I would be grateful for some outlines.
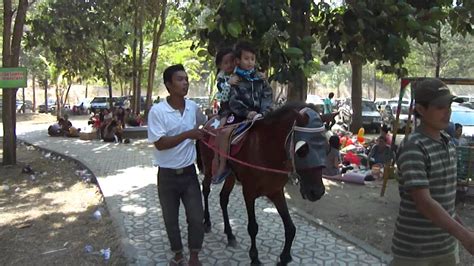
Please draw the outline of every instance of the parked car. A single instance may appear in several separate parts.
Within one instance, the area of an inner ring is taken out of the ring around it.
[[[22,100],[16,100],[16,110],[18,113],[23,112],[32,111],[33,107],[33,105],[32,101],[26,99],[24,103]]]
[[[315,105],[317,110],[321,113],[325,112],[324,111],[324,104],[323,100],[320,96],[316,95],[307,95],[306,103],[314,104]]]
[[[466,95],[459,95],[461,96],[457,96],[457,98],[461,98],[462,99],[464,103],[474,103],[474,96]]]
[[[453,103],[451,109],[452,109],[451,118],[451,122],[456,123],[463,125],[463,135],[466,137],[470,138],[472,140],[474,137],[474,110],[460,105],[455,103]]]
[[[126,96],[120,96],[118,97],[113,97],[112,99],[114,107],[115,107],[119,108],[117,107],[125,108],[125,105],[127,98]]]
[[[97,112],[104,109],[108,109],[110,107],[108,99],[108,97],[96,97],[91,101],[90,106],[90,112]]]
[[[384,110],[387,105],[388,105],[389,99],[378,98],[380,99],[376,99],[375,103],[378,109]]]
[[[367,99],[362,99],[362,121],[364,129],[368,131],[370,130],[374,130],[378,132],[382,123],[382,116],[378,111],[376,106],[374,102]],[[352,122],[352,114],[353,116],[352,103],[351,98],[346,98],[346,99],[339,109],[340,114],[339,115],[343,122],[349,126]]]
[[[73,114],[83,114],[90,110],[91,103],[91,99],[89,98],[83,98],[77,103],[73,105],[72,110]]]
[[[465,107],[472,109],[474,109],[474,102],[464,102],[459,105]]]
[[[53,112],[56,108],[56,100],[54,99],[48,98],[47,106],[47,110],[46,108],[46,104],[42,104],[38,106],[38,109],[39,113],[48,113]]]

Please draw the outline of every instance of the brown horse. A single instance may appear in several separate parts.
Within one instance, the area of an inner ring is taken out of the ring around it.
[[[248,232],[251,238],[251,247],[249,253],[252,265],[260,265],[256,243],[256,237],[258,230],[254,209],[255,201],[258,197],[265,196],[273,202],[283,222],[285,231],[285,244],[280,257],[280,265],[285,265],[292,260],[290,252],[296,229],[290,216],[284,194],[284,187],[290,176],[299,180],[302,198],[312,201],[319,200],[325,192],[324,185],[322,181],[322,168],[325,162],[326,150],[326,138],[324,134],[324,124],[317,112],[303,104],[288,104],[267,115],[264,119],[256,121],[250,130],[240,151],[232,158],[228,158],[228,165],[231,169],[234,176],[227,177],[220,194],[220,200],[224,221],[224,231],[227,236],[229,246],[235,247],[237,243],[233,234],[229,221],[227,206],[229,201],[229,196],[235,184],[235,178],[241,182],[248,216]],[[206,232],[210,232],[211,224],[209,214],[208,197],[210,192],[211,174],[211,164],[214,152],[210,147],[208,142],[209,136],[198,143],[201,163],[200,168],[204,174],[203,189],[205,211],[204,224]],[[246,164],[250,162],[253,166]]]

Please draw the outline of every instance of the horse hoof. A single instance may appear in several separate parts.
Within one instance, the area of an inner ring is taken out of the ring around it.
[[[289,258],[285,258],[283,261],[280,257],[280,261],[277,264],[277,266],[285,266],[292,261],[292,257],[290,256]]]
[[[258,260],[254,261],[251,262],[251,266],[259,266],[264,265],[257,259]]]
[[[236,240],[234,239],[232,239],[228,241],[227,247],[233,248],[237,248],[238,246],[238,244]]]

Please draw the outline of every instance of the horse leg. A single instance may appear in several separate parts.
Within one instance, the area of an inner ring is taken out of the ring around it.
[[[202,183],[202,190],[204,201],[204,219],[203,224],[205,233],[209,233],[211,230],[211,224],[209,210],[209,205],[208,200],[210,192],[211,179],[210,175],[205,174]]]
[[[251,238],[251,247],[249,252],[249,256],[251,260],[251,265],[262,265],[258,257],[258,251],[256,247],[256,236],[258,232],[258,225],[256,221],[255,212],[255,196],[251,195],[247,195],[244,191],[244,195],[246,206],[248,217],[248,232]]]
[[[228,246],[234,248],[238,247],[237,246],[236,238],[233,234],[231,226],[229,222],[228,209],[227,210],[229,199],[230,193],[231,193],[235,184],[235,177],[236,176],[232,175],[228,177],[227,178],[222,189],[220,193],[220,204],[222,211],[224,222],[224,231],[227,236],[228,242]]]
[[[281,191],[269,197],[274,204],[283,222],[285,231],[285,244],[282,252],[280,256],[280,262],[276,265],[286,265],[292,261],[291,250],[292,243],[294,239],[296,230],[295,226],[292,220],[288,210],[287,203],[283,191]]]

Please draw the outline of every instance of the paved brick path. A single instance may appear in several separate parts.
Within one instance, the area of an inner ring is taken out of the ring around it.
[[[153,148],[143,140],[136,140],[129,144],[113,144],[96,141],[82,141],[78,139],[54,138],[46,136],[46,126],[42,125],[31,128],[18,128],[18,138],[34,145],[66,155],[79,160],[95,173],[104,194],[108,208],[121,233],[126,254],[132,265],[166,265],[171,255],[158,201],[156,185],[156,169],[151,164],[151,152]],[[290,265],[384,265],[387,258],[380,252],[359,241],[355,244],[347,241],[347,238],[318,225],[298,212],[292,211],[292,217],[297,228],[292,250],[293,261]],[[232,193],[229,205],[230,220],[239,245],[236,249],[226,247],[226,238],[223,232],[223,224],[218,197],[220,186],[214,186],[210,198],[210,208],[213,225],[212,232],[206,235],[201,258],[204,265],[249,265],[248,253],[250,241],[247,231],[247,218],[240,186],[236,186]],[[256,201],[256,214],[259,227],[257,242],[261,261],[266,265],[275,265],[283,246],[284,232],[281,220],[275,208],[263,197]],[[185,225],[184,208],[180,212],[180,224]],[[183,239],[187,238],[186,227],[182,226]]]

